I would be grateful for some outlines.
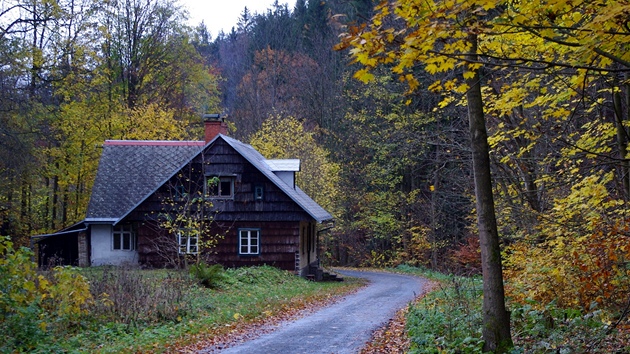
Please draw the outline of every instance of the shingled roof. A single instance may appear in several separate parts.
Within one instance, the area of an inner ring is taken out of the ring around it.
[[[261,154],[250,145],[241,142],[220,134],[217,138],[221,137],[247,160],[274,183],[278,187],[284,192],[314,219],[318,222],[322,222],[332,220],[332,216],[298,187],[294,187],[288,185],[273,172],[266,160]]]
[[[178,169],[200,152],[205,143],[196,141],[183,141],[179,142],[163,141],[122,141],[108,140],[104,144],[87,212],[86,222],[116,222],[138,205],[138,203],[152,193],[165,182]]]
[[[107,222],[116,223],[121,220],[152,194],[190,161],[211,145],[218,139],[223,139],[312,217],[318,222],[332,220],[332,216],[314,201],[299,188],[293,188],[285,183],[274,173],[262,155],[250,145],[220,134],[207,144],[202,141],[106,141],[99,165],[85,222]]]

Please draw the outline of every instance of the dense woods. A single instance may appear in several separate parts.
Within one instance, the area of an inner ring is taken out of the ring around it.
[[[244,9],[234,28],[226,33],[210,34],[203,23],[193,28],[184,25],[186,16],[177,3],[165,0],[73,1],[12,0],[3,2],[0,14],[0,234],[11,236],[17,244],[27,244],[29,235],[57,230],[83,219],[103,139],[200,139],[202,112],[221,112],[230,121],[232,137],[251,143],[269,158],[301,158],[307,165],[298,178],[305,190],[336,217],[335,228],[319,241],[326,263],[359,266],[390,266],[404,263],[467,274],[481,272],[480,252],[477,213],[484,204],[477,203],[468,120],[471,102],[477,102],[487,131],[494,211],[507,295],[517,301],[554,302],[563,307],[605,309],[618,316],[628,303],[630,260],[630,164],[627,157],[630,138],[630,5],[624,2],[530,1],[520,4],[504,1],[378,1],[364,0],[296,1],[292,6],[277,3],[260,15]]]

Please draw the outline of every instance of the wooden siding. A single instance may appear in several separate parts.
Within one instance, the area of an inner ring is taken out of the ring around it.
[[[174,194],[174,186],[181,185],[187,187],[187,192],[192,195],[203,192],[204,176],[229,176],[234,178],[234,197],[229,199],[213,198],[207,198],[208,216],[212,215],[217,221],[233,221],[237,220],[258,221],[300,221],[313,219],[305,211],[224,141],[219,139],[210,148],[203,157],[198,157],[185,167],[155,193],[142,203],[128,216],[128,220],[140,221],[157,213],[164,212],[165,201]],[[263,200],[255,200],[254,194],[256,186],[262,186],[264,191]]]
[[[233,267],[269,265],[290,271],[295,271],[295,254],[299,249],[299,222],[235,222],[228,225],[213,225],[210,234],[223,236],[215,248],[208,250],[201,255],[202,259],[209,263],[219,263],[226,267]],[[174,235],[169,235],[163,230],[159,230],[154,223],[143,223],[138,226],[136,230],[139,259],[140,264],[149,268],[172,267],[184,264],[183,258],[178,258],[177,244]],[[239,237],[238,233],[240,229],[260,229],[260,253],[256,255],[239,255]]]
[[[142,265],[150,267],[170,266],[168,257],[177,258],[177,246],[172,235],[172,246],[163,246],[172,249],[172,253],[157,249],[158,240],[169,240],[169,235],[158,227],[158,215],[176,209],[177,203],[183,203],[172,198],[176,186],[181,185],[185,186],[189,195],[201,196],[203,192],[204,176],[229,176],[234,178],[234,193],[231,199],[208,199],[204,206],[204,213],[212,223],[212,234],[219,234],[224,236],[210,254],[206,254],[202,257],[212,263],[218,263],[228,267],[252,266],[265,264],[291,271],[296,271],[296,253],[300,251],[300,222],[313,223],[313,219],[305,211],[223,140],[219,139],[203,155],[196,158],[135,209],[124,221],[136,224],[139,260]],[[238,255],[238,232],[239,228],[251,228],[260,229],[260,255]],[[262,186],[264,190],[263,200],[255,200],[255,186]],[[173,200],[173,205],[168,205],[169,200]]]
[[[212,229],[214,233],[220,234],[224,237],[212,252],[215,253],[210,259],[227,267],[255,266],[264,264],[274,266],[284,270],[295,271],[295,252],[299,250],[299,222],[235,222],[229,229],[221,228]],[[243,228],[260,230],[260,255],[239,255],[239,239],[238,231]]]

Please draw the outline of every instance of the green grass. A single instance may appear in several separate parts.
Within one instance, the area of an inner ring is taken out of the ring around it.
[[[482,297],[482,282],[480,277],[467,278],[441,274],[424,269],[405,266],[400,266],[392,271],[422,276],[438,281],[439,287],[411,306],[407,316],[407,331],[411,341],[410,353],[481,353],[483,345],[481,333],[482,323],[481,313]],[[553,303],[542,305],[532,301],[524,304],[508,302],[508,307],[511,312],[511,328],[515,346],[511,353],[553,353],[630,352],[628,333],[613,331],[607,333],[608,328],[604,319],[610,316],[596,309],[587,313],[574,309],[560,309]]]
[[[360,286],[362,282],[350,280],[342,283],[318,283],[307,281],[287,272],[270,267],[227,269],[214,289],[203,287],[185,271],[163,270],[135,270],[115,268],[89,268],[81,271],[90,281],[96,301],[89,308],[90,313],[66,332],[50,336],[36,348],[32,348],[32,352],[93,352],[108,353],[131,352],[155,352],[172,351],[176,348],[224,332],[226,328],[259,320],[269,316],[281,316],[291,309],[305,307],[307,303],[325,299],[335,295],[344,293]]]

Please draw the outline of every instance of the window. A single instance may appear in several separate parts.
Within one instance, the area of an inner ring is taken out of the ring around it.
[[[174,200],[177,201],[182,201],[187,198],[187,194],[183,185],[176,185],[174,189]]]
[[[182,254],[198,254],[198,235],[185,231],[181,231],[178,233],[178,237],[179,253]]]
[[[234,178],[230,177],[207,176],[205,186],[205,194],[207,197],[218,198],[232,198],[234,195]]]
[[[260,252],[260,229],[239,229],[239,255],[258,255]]]
[[[134,233],[131,225],[118,225],[114,227],[113,234],[113,250],[126,250],[130,251],[135,250],[136,244],[135,233]]]
[[[258,201],[263,200],[264,196],[264,189],[262,185],[259,185],[254,187],[254,199]]]

